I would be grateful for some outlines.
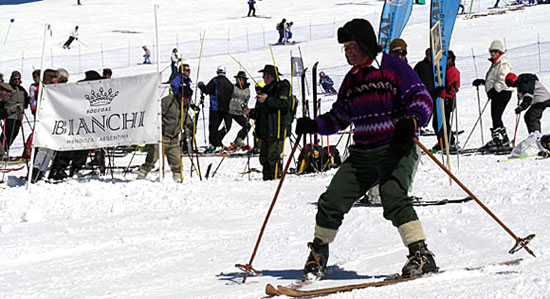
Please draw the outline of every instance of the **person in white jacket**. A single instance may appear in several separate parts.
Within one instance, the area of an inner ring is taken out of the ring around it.
[[[64,49],[70,49],[70,46],[71,44],[75,39],[78,40],[78,27],[77,25],[71,33],[68,39],[63,46]]]
[[[491,101],[491,111],[492,125],[491,132],[492,140],[482,147],[483,149],[490,152],[502,152],[511,150],[509,139],[507,135],[505,127],[502,120],[502,116],[507,105],[511,98],[513,88],[508,87],[505,83],[505,78],[508,73],[512,72],[512,66],[506,57],[503,45],[498,39],[491,42],[489,49],[491,66],[487,72],[485,79],[475,79],[472,85],[477,86],[484,84],[487,96]]]

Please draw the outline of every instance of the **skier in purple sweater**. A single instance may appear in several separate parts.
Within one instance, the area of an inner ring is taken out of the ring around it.
[[[319,198],[313,242],[308,244],[311,250],[304,269],[304,280],[318,279],[322,276],[327,264],[329,253],[328,246],[334,239],[345,215],[350,209],[355,201],[374,185],[379,184],[384,218],[391,221],[398,231],[404,244],[409,250],[408,260],[402,270],[402,275],[408,277],[438,270],[432,253],[428,250],[425,242],[426,238],[422,226],[412,205],[412,200],[407,194],[411,181],[413,169],[418,157],[413,138],[417,129],[427,124],[432,110],[432,100],[424,85],[411,67],[399,58],[382,53],[372,26],[366,19],[355,19],[348,22],[338,30],[338,42],[343,43],[347,61],[352,67],[344,79],[339,91],[337,100],[330,111],[313,119],[305,118],[297,119],[296,134],[315,134],[330,135],[344,129],[351,124],[355,125],[354,136],[355,145],[350,147],[350,155],[336,173],[327,189]]]

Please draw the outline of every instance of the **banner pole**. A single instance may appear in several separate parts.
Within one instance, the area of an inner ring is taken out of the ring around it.
[[[44,75],[45,48],[47,33],[50,28],[50,24],[45,24],[43,38],[42,51],[40,73],[39,87],[39,91],[38,100],[36,106],[36,111],[34,128],[36,129],[36,123],[39,122],[40,109],[40,105],[42,101],[44,85],[43,83]],[[27,180],[26,190],[29,190],[30,184],[32,180],[34,161],[35,157],[34,142],[36,139],[36,132],[34,132],[33,140],[32,140],[30,148],[31,152],[30,163]]]

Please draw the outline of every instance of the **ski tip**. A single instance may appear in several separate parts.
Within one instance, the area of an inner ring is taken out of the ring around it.
[[[273,286],[274,285],[268,284],[267,284],[265,288],[265,291],[266,295],[277,296],[281,294],[278,290],[278,289]]]

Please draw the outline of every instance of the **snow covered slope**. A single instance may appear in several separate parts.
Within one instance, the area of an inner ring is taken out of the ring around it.
[[[38,183],[25,191],[22,171],[5,174],[0,201],[0,298],[77,298],[89,297],[112,298],[258,298],[263,296],[265,283],[287,284],[299,277],[308,252],[306,243],[312,239],[317,198],[329,183],[335,170],[322,174],[287,177],[253,264],[264,276],[252,277],[242,286],[242,274],[233,264],[248,262],[259,231],[278,182],[262,182],[260,174],[241,175],[247,159],[224,159],[215,178],[200,181],[196,175],[181,184],[172,182],[169,175],[164,183],[158,182],[158,173],[151,173],[146,181],[136,181],[134,174],[79,179],[57,184]],[[15,19],[5,45],[1,45],[0,71],[8,78],[12,70],[24,64],[24,86],[29,86],[31,67],[26,62],[40,57],[44,24],[52,24],[53,34],[48,38],[46,67],[68,67],[72,82],[84,78],[76,63],[79,51],[86,60],[80,63],[98,70],[115,64],[114,75],[118,77],[155,71],[157,66],[138,65],[142,44],[154,44],[153,4],[159,4],[160,43],[169,51],[161,54],[164,69],[171,48],[176,46],[176,38],[194,53],[199,51],[198,34],[205,32],[213,46],[226,50],[224,39],[242,36],[247,31],[259,38],[265,30],[267,43],[276,41],[275,24],[283,18],[294,21],[305,63],[309,67],[316,61],[339,82],[348,68],[336,38],[309,38],[309,28],[323,36],[315,24],[333,23],[333,30],[355,16],[368,18],[377,24],[383,2],[351,0],[316,1],[268,0],[258,1],[258,14],[272,18],[242,18],[248,9],[245,1],[196,0],[192,1],[82,0],[83,6],[76,6],[76,1],[45,0],[28,4],[0,6],[0,36],[3,42],[11,18]],[[398,285],[334,295],[328,298],[547,298],[550,287],[550,239],[548,235],[550,215],[550,160],[530,159],[499,163],[497,155],[453,157],[452,171],[518,236],[537,235],[530,246],[538,257],[534,258],[521,251],[512,256],[507,253],[515,241],[474,202],[417,208],[438,264],[447,273]],[[458,58],[457,66],[462,72],[463,86],[458,95],[459,127],[469,133],[478,116],[476,90],[470,86],[471,78],[482,77],[488,66],[485,61],[488,46],[492,39],[505,39],[514,69],[537,73],[544,84],[550,86],[545,44],[550,30],[550,5],[541,5],[518,11],[469,20],[458,17],[451,46]],[[395,229],[384,219],[380,208],[357,207],[351,210],[331,248],[330,271],[321,287],[362,281],[373,275],[399,272],[406,259],[406,252]],[[413,193],[426,199],[459,198],[466,195],[425,155],[413,185]],[[411,63],[419,61],[428,45],[428,6],[415,6],[411,21],[404,33]],[[215,75],[216,65],[225,64],[230,75],[236,74],[240,67],[225,53],[202,59],[199,80],[206,81]],[[232,54],[254,74],[273,59],[267,47]],[[273,47],[276,60],[288,79],[290,51],[298,53],[297,46]],[[511,267],[489,267],[481,271],[469,272],[460,269],[469,266],[480,266],[517,257],[524,258],[519,265]],[[80,26],[82,45],[65,52],[60,46],[75,25]],[[510,133],[515,126],[515,94],[503,117]],[[125,54],[130,43],[131,66],[119,64],[121,48]],[[211,163],[215,169],[222,157],[201,158],[202,171]],[[490,115],[488,110],[483,117],[485,141],[489,139]],[[481,136],[477,127],[468,147],[481,146]],[[485,11],[493,2],[482,1],[474,5],[474,11]],[[194,82],[199,58],[189,58]],[[519,141],[528,135],[522,119],[518,131]],[[322,111],[328,110],[333,97],[323,97]],[[537,33],[541,40],[541,73],[537,51]],[[132,156],[116,159],[117,165],[128,165]],[[435,141],[434,137],[422,137],[421,141],[430,147]],[[137,153],[131,164],[143,163],[145,156]],[[477,58],[477,75],[472,63],[472,48]],[[204,144],[201,124],[197,135],[200,145]],[[260,168],[258,158],[252,158],[251,167]],[[228,143],[237,134],[234,129],[224,141]],[[546,115],[543,119],[543,131],[550,127]],[[15,155],[21,150],[20,139],[13,150]],[[184,170],[189,173],[189,160],[184,158]],[[331,144],[335,144],[340,136],[330,136]],[[338,146],[343,153],[345,140]],[[482,92],[481,105],[487,100]]]

